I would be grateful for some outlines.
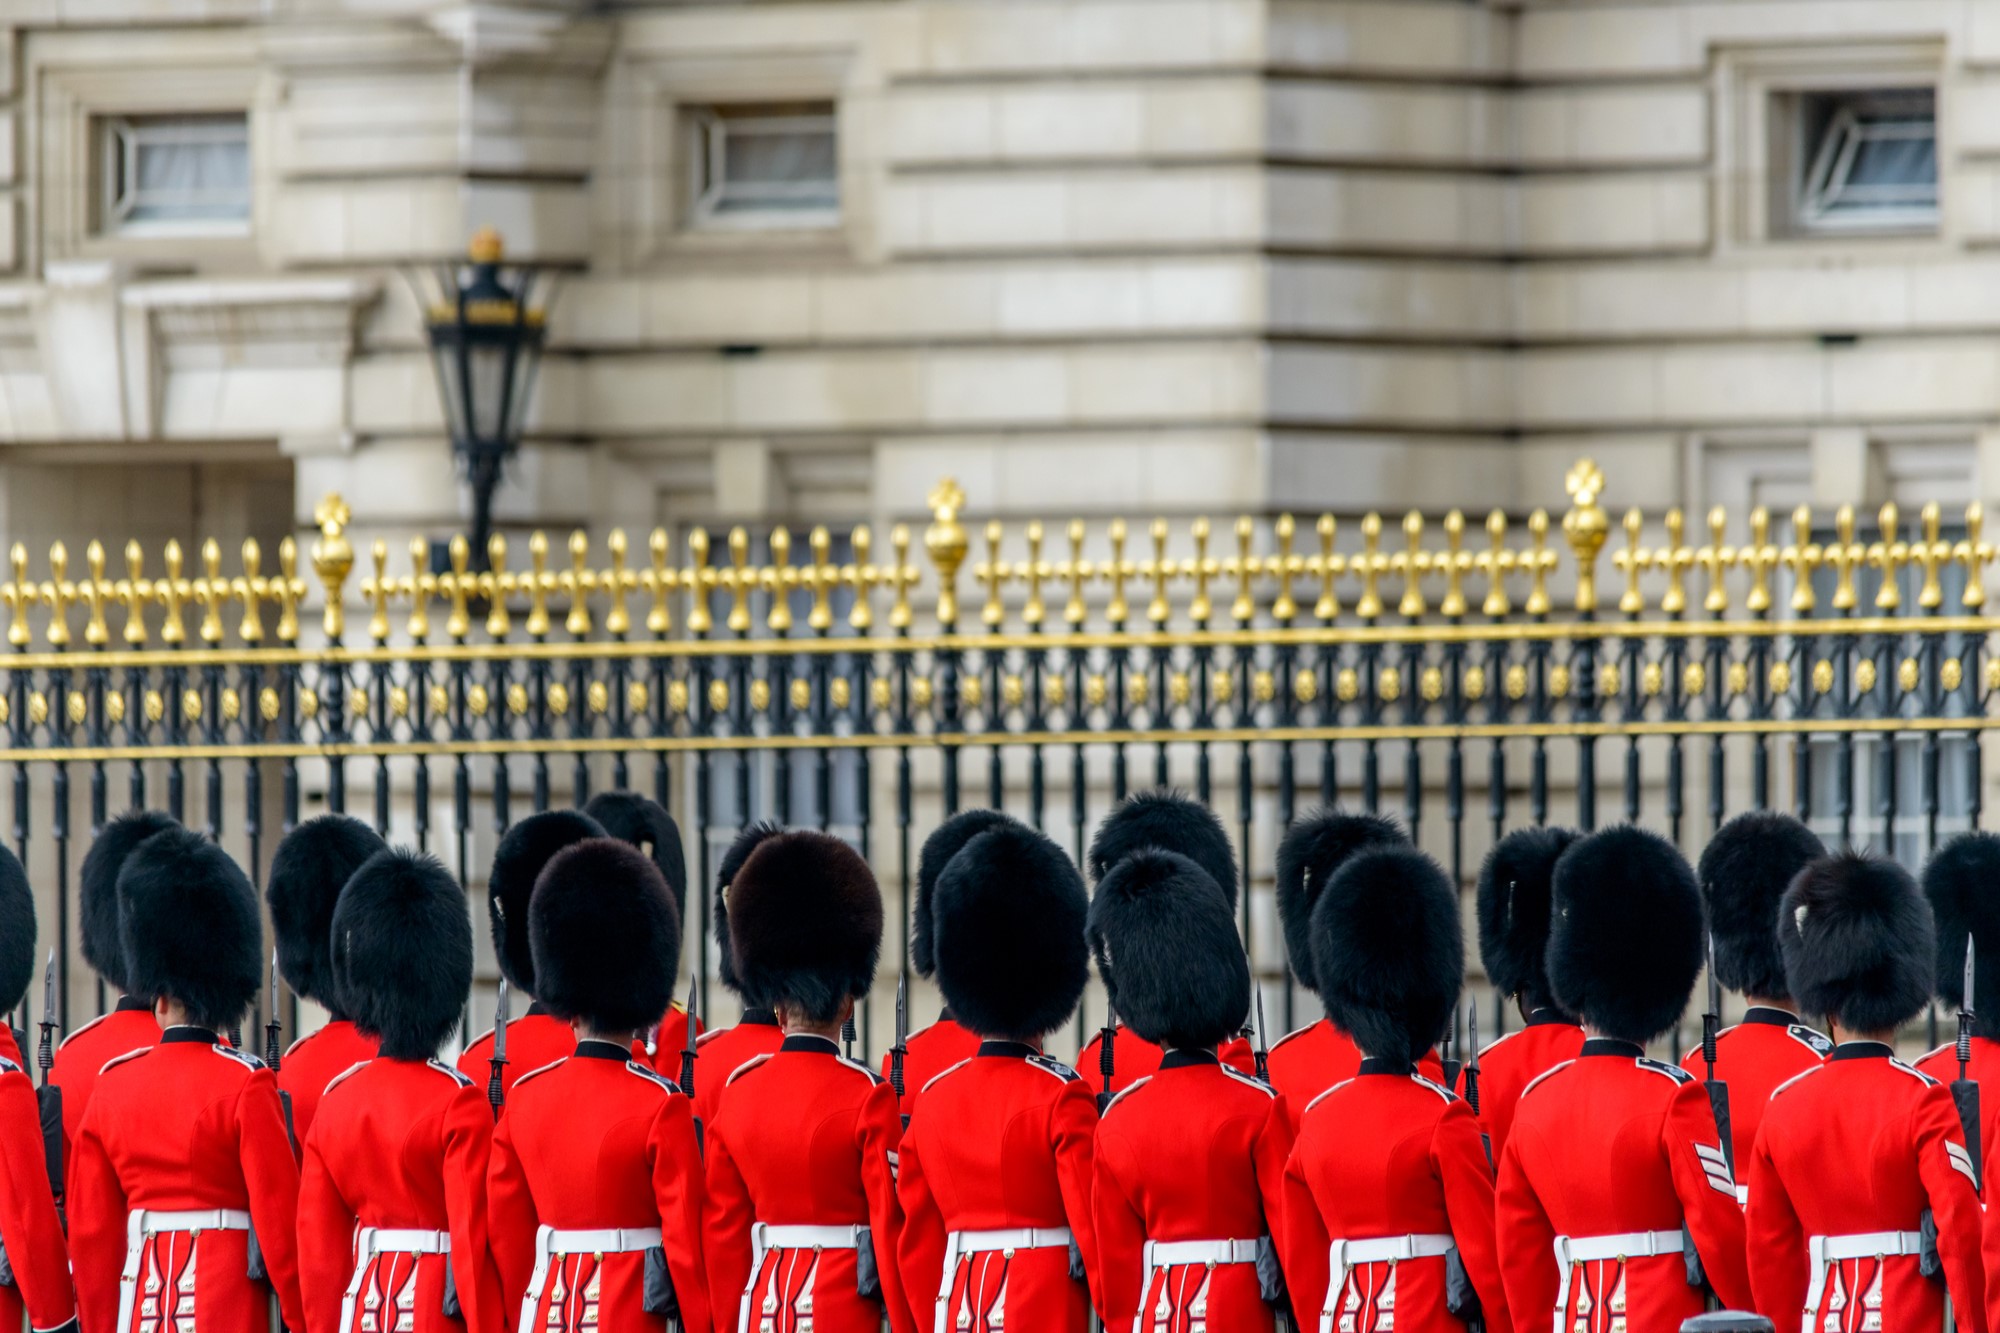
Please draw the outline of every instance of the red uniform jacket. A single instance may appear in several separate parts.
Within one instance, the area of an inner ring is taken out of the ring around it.
[[[1831,1040],[1788,1011],[1755,1005],[1747,1011],[1742,1023],[1723,1030],[1717,1037],[1716,1077],[1728,1086],[1733,1160],[1738,1183],[1748,1185],[1748,1166],[1758,1130],[1773,1092],[1797,1076],[1819,1066],[1834,1048]],[[1682,1067],[1698,1079],[1707,1078],[1707,1066],[1699,1044],[1682,1060]]]
[[[502,1070],[503,1097],[525,1075],[568,1057],[576,1050],[577,1038],[568,1023],[542,1011],[538,1004],[531,1006],[527,1014],[508,1023],[506,1063]],[[489,1083],[494,1034],[489,1029],[473,1041],[457,1060],[457,1068],[484,1090]]]
[[[72,1266],[85,1328],[94,1333],[134,1333],[145,1321],[147,1302],[156,1302],[154,1327],[164,1331],[189,1318],[194,1329],[251,1330],[267,1317],[268,1287],[248,1278],[249,1236],[240,1229],[158,1234],[145,1246],[133,1329],[116,1328],[130,1211],[248,1211],[267,1274],[288,1328],[305,1329],[296,1264],[297,1165],[285,1134],[275,1080],[259,1059],[223,1045],[216,1033],[192,1027],[175,1027],[162,1034],[158,1045],[117,1059],[102,1069],[69,1164],[67,1194]]]
[[[1967,1075],[1980,1085],[1980,1161],[1985,1179],[1993,1179],[1992,1155],[2000,1149],[2000,1041],[1982,1037],[1973,1037]],[[1985,1211],[1986,1271],[1995,1277],[1987,1283],[1988,1329],[2000,1327],[2000,1210],[1989,1206]],[[1949,1087],[1959,1076],[1955,1043],[1945,1045],[1917,1062],[1917,1069]]]
[[[905,1287],[920,1319],[933,1310],[944,1282],[950,1281],[943,1327],[963,1333],[997,1333],[1001,1328],[1042,1333],[1082,1333],[1089,1321],[1089,1290],[1072,1275],[1071,1254],[1059,1247],[983,1252],[965,1256],[951,1274],[944,1271],[948,1234],[953,1232],[1069,1228],[1087,1276],[1098,1272],[1090,1203],[1097,1118],[1093,1091],[1076,1072],[1025,1044],[986,1040],[976,1056],[938,1077],[926,1088],[904,1139],[899,1190],[907,1220],[899,1258]]]
[[[903,1077],[902,1112],[906,1117],[911,1114],[923,1088],[946,1070],[977,1053],[979,1038],[957,1022],[947,1008],[937,1022],[909,1035]],[[882,1077],[889,1078],[893,1056],[884,1056]]]
[[[1144,1262],[1145,1242],[1248,1240],[1277,1236],[1284,1164],[1291,1145],[1287,1121],[1269,1087],[1220,1063],[1212,1052],[1170,1051],[1157,1074],[1121,1092],[1105,1111],[1096,1133],[1093,1203],[1101,1311],[1109,1329],[1139,1328],[1160,1333],[1187,1333],[1203,1321],[1210,1328],[1249,1332],[1274,1328],[1274,1311],[1264,1303],[1254,1262],[1209,1268],[1204,1263],[1158,1269],[1147,1279]]]
[[[335,1333],[355,1263],[356,1228],[442,1232],[450,1236],[450,1255],[387,1253],[374,1257],[362,1278],[353,1333],[496,1333],[512,1328],[516,1311],[503,1309],[489,1250],[485,1185],[493,1132],[493,1115],[483,1088],[443,1063],[377,1059],[352,1067],[326,1088],[304,1148],[298,1220],[300,1277],[310,1333]],[[447,1318],[443,1312],[448,1267],[463,1318]]]
[[[1121,1023],[1117,1028],[1113,1049],[1114,1068],[1108,1091],[1117,1094],[1159,1071],[1165,1052],[1157,1045],[1139,1036]],[[1106,1091],[1101,1071],[1102,1029],[1093,1035],[1080,1052],[1076,1068],[1096,1094]],[[1239,1035],[1220,1045],[1218,1053],[1221,1062],[1245,1074],[1255,1074],[1254,1050],[1248,1038]]]
[[[712,1122],[730,1077],[735,1071],[759,1056],[775,1053],[784,1038],[774,1012],[768,1009],[746,1008],[741,1021],[735,1026],[707,1031],[701,1036],[696,1047],[694,1112],[704,1126]]]
[[[709,1283],[721,1330],[732,1329],[747,1292],[752,1333],[877,1333],[885,1313],[895,1333],[916,1333],[895,1257],[904,1222],[894,1189],[901,1125],[892,1088],[860,1063],[844,1058],[836,1044],[813,1034],[792,1034],[776,1053],[756,1058],[731,1075],[707,1140]],[[753,1226],[867,1227],[880,1287],[880,1301],[859,1295],[858,1253],[854,1250],[769,1247],[759,1261],[753,1252]]]
[[[1704,1294],[1689,1284],[1681,1250],[1580,1264],[1562,1310],[1556,1310],[1561,1274],[1552,1249],[1558,1236],[1579,1240],[1644,1232],[1679,1232],[1684,1226],[1691,1235],[1709,1283],[1726,1308],[1747,1309],[1751,1296],[1744,1251],[1743,1218],[1733,1178],[1724,1163],[1711,1108],[1702,1085],[1675,1065],[1647,1059],[1637,1044],[1597,1038],[1586,1042],[1579,1057],[1541,1076],[1522,1097],[1499,1169],[1495,1216],[1507,1304],[1513,1323],[1525,1330],[1554,1315],[1562,1333],[1608,1333],[1616,1326],[1631,1333],[1676,1333],[1682,1321],[1705,1310]]]
[[[13,1285],[0,1286],[0,1326],[10,1331],[22,1328],[25,1314],[27,1327],[34,1330],[75,1329],[77,1310],[65,1241],[50,1187],[34,1087],[23,1069],[10,1060],[0,1059],[0,1237],[14,1275]]]
[[[1582,1029],[1554,1011],[1545,1009],[1530,1014],[1525,1027],[1494,1041],[1480,1053],[1478,1122],[1490,1141],[1493,1162],[1498,1163],[1521,1096],[1529,1084],[1555,1066],[1576,1057],[1585,1041]]]
[[[1329,1089],[1356,1076],[1363,1056],[1350,1037],[1324,1019],[1287,1035],[1269,1050],[1267,1068],[1272,1086],[1281,1095],[1295,1135],[1299,1116],[1307,1105]],[[1444,1078],[1442,1064],[1434,1050],[1421,1057],[1417,1072],[1440,1085]]]
[[[1334,1301],[1337,1333],[1371,1333],[1384,1325],[1403,1333],[1462,1333],[1466,1324],[1447,1310],[1444,1256],[1354,1265],[1339,1291],[1330,1293],[1330,1242],[1450,1234],[1477,1293],[1488,1333],[1512,1333],[1495,1240],[1493,1178],[1478,1124],[1467,1105],[1436,1082],[1381,1061],[1363,1060],[1360,1074],[1322,1095],[1305,1110],[1285,1171],[1282,1251],[1299,1329],[1315,1329],[1326,1300]],[[1539,1333],[1546,1316],[1531,1324]]]
[[[574,1056],[523,1076],[495,1131],[488,1175],[489,1222],[506,1326],[518,1326],[518,1309],[531,1284],[540,1227],[569,1231],[658,1228],[685,1333],[707,1333],[712,1324],[704,1272],[702,1170],[687,1097],[619,1044],[587,1040],[574,1043]],[[644,1253],[570,1254],[552,1266],[529,1325],[537,1333],[640,1333],[665,1329],[664,1319],[644,1313]]]
[[[278,1087],[290,1096],[294,1133],[298,1144],[304,1145],[321,1098],[330,1083],[359,1063],[374,1059],[380,1042],[362,1035],[350,1020],[336,1019],[297,1041],[285,1052],[277,1076]]]
[[[1785,1085],[1769,1102],[1751,1158],[1747,1226],[1757,1310],[1788,1328],[1798,1323],[1823,1333],[1904,1333],[1942,1329],[1945,1290],[1920,1274],[1916,1255],[1847,1259],[1832,1266],[1816,1308],[1809,1308],[1809,1237],[1919,1231],[1925,1208],[1935,1216],[1938,1248],[1961,1333],[1986,1333],[1987,1317],[1978,1191],[1954,1103],[1944,1086],[1892,1057],[1889,1046],[1850,1041],[1839,1046],[1823,1064]]]
[[[67,1034],[56,1050],[49,1082],[63,1089],[63,1116],[66,1145],[71,1152],[99,1074],[107,1062],[132,1050],[150,1048],[160,1040],[160,1029],[150,1002],[122,996],[113,1011]]]

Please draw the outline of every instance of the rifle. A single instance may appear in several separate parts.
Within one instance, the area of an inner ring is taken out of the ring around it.
[[[1107,1108],[1113,1096],[1112,1087],[1115,1060],[1114,1049],[1116,1023],[1114,1003],[1107,994],[1105,1025],[1100,1033],[1101,1043],[1099,1060],[1102,1084],[1098,1100],[1098,1109],[1101,1115]]]
[[[269,1018],[266,1025],[266,1063],[275,1076],[281,1069],[281,1040],[282,1026],[279,1018],[280,978],[278,967],[278,953],[274,950],[271,957]],[[295,1157],[299,1156],[299,1146],[296,1134],[292,1100],[289,1092],[281,1088],[278,1094],[288,1139]]]
[[[851,1009],[849,1014],[842,1024],[841,1036],[844,1057],[851,1060],[853,1056],[853,1045],[856,1039],[856,1029],[854,1013]]]
[[[44,976],[44,1007],[37,1058],[40,1075],[37,1099],[46,1166],[59,1216],[64,1206],[64,1174],[63,1089],[49,1082],[53,1064],[54,1035],[57,1025],[56,968],[54,949],[48,955]]]
[[[1731,1119],[1727,1083],[1716,1078],[1717,1043],[1720,1027],[1721,989],[1715,966],[1714,941],[1712,931],[1708,937],[1708,1003],[1703,1018],[1702,1051],[1707,1073],[1705,1085],[1720,1138],[1719,1146],[1733,1178],[1735,1173]]]
[[[1444,1040],[1440,1045],[1441,1064],[1446,1088],[1456,1094],[1459,1074],[1463,1062],[1457,1058],[1459,1053],[1459,1031],[1455,1004]]]
[[[900,1109],[905,1095],[905,1073],[904,1064],[907,1054],[907,972],[899,972],[895,1014],[895,1042],[890,1051],[890,1079]],[[904,1129],[908,1127],[909,1117],[906,1112],[901,1118]]]
[[[692,1103],[695,1096],[696,1034],[696,992],[697,980],[691,972],[690,986],[686,1008],[687,1014],[685,1039],[681,1059],[681,1088]],[[704,1147],[704,1139],[702,1123],[698,1116],[692,1119],[698,1150]]]
[[[1261,985],[1253,984],[1255,1038],[1254,1055],[1256,1077],[1269,1085],[1268,1062],[1268,1037],[1265,1021]]]
[[[487,1095],[497,1121],[504,1104],[503,1070],[506,1065],[507,1028],[509,1024],[510,986],[504,976],[499,983],[495,1025],[493,1031],[493,1053],[489,1060],[490,1071]]]
[[[1983,1182],[1983,1146],[1981,1140],[1979,1083],[1969,1077],[1972,1034],[1975,1016],[1974,984],[1975,978],[1975,956],[1974,941],[1968,931],[1965,955],[1962,998],[1958,1013],[1958,1032],[1956,1050],[1959,1073],[1950,1090],[1960,1118],[1975,1178]]]
[[[1465,1068],[1465,1101],[1477,1120],[1480,1111],[1479,1082],[1479,1047],[1477,1027],[1477,1000],[1468,1003],[1468,1043],[1469,1058]],[[1481,1137],[1490,1169],[1494,1166],[1490,1136],[1482,1125]]]

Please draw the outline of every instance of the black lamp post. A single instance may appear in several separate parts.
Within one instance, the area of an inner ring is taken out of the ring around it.
[[[493,496],[507,461],[518,447],[546,335],[545,308],[534,303],[535,288],[544,271],[531,264],[502,265],[503,244],[497,230],[482,227],[471,240],[467,262],[438,265],[425,325],[455,454],[473,491],[472,560],[482,567],[486,562]]]

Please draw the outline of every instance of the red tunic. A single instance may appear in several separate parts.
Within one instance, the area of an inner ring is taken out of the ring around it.
[[[568,1023],[532,1006],[527,1014],[508,1023],[506,1061],[502,1069],[503,1097],[525,1075],[568,1057],[576,1050],[577,1038]],[[484,1090],[490,1081],[493,1034],[489,1029],[473,1041],[457,1060],[457,1068]]]
[[[35,1091],[25,1071],[13,1061],[0,1058],[0,1237],[15,1278],[12,1285],[0,1286],[0,1326],[11,1331],[27,1327],[34,1330],[53,1330],[70,1323],[78,1315],[65,1241],[49,1181]]]
[[[345,1292],[355,1271],[355,1233],[359,1227],[448,1233],[450,1254],[382,1253],[369,1262],[358,1296],[353,1333],[494,1333],[512,1325],[515,1311],[502,1309],[497,1278],[491,1267],[484,1189],[494,1122],[483,1088],[443,1063],[377,1059],[354,1066],[327,1086],[304,1144],[298,1219],[301,1291],[312,1333],[338,1329]],[[447,1318],[443,1312],[447,1265],[463,1318]]]
[[[699,1038],[696,1050],[694,1112],[705,1127],[713,1120],[730,1076],[738,1069],[758,1057],[776,1052],[783,1038],[775,1014],[769,1009],[746,1009],[740,1022],[732,1027],[710,1030]]]
[[[1645,1058],[1640,1046],[1616,1040],[1587,1040],[1579,1057],[1541,1076],[1522,1096],[1500,1165],[1495,1209],[1500,1258],[1510,1318],[1522,1329],[1554,1315],[1565,1333],[1675,1333],[1683,1320],[1704,1311],[1703,1291],[1690,1285],[1677,1235],[1669,1251],[1577,1264],[1565,1303],[1557,1309],[1562,1270],[1552,1257],[1558,1236],[1580,1242],[1635,1233],[1691,1233],[1708,1282],[1727,1309],[1750,1309],[1741,1210],[1702,1084],[1674,1065]]]
[[[1159,1046],[1139,1036],[1121,1023],[1117,1028],[1113,1051],[1114,1068],[1108,1091],[1114,1094],[1122,1092],[1141,1080],[1158,1072],[1165,1053]],[[1101,1071],[1102,1029],[1093,1035],[1080,1052],[1076,1068],[1095,1093],[1106,1092]],[[1238,1035],[1223,1043],[1217,1051],[1221,1062],[1245,1074],[1255,1074],[1254,1050],[1248,1038]]]
[[[977,1053],[979,1037],[962,1026],[946,1009],[937,1022],[908,1035],[903,1080],[902,1114],[906,1117],[912,1113],[923,1088],[946,1070]],[[892,1056],[885,1055],[881,1071],[884,1078],[890,1077]]]
[[[1298,1117],[1313,1100],[1331,1088],[1356,1076],[1363,1056],[1350,1037],[1323,1019],[1288,1035],[1271,1048],[1266,1061],[1271,1085],[1281,1095],[1296,1134]],[[1429,1051],[1419,1061],[1418,1072],[1434,1082],[1443,1083],[1444,1073],[1436,1051]]]
[[[278,1086],[291,1100],[294,1134],[298,1143],[305,1143],[322,1095],[330,1083],[357,1064],[374,1058],[380,1042],[361,1034],[351,1021],[336,1019],[294,1042],[284,1054],[277,1075]]]
[[[1935,1217],[1938,1249],[1961,1333],[1985,1333],[1988,1323],[1981,1245],[1981,1204],[1954,1103],[1944,1086],[1892,1057],[1889,1046],[1851,1041],[1838,1047],[1824,1063],[1782,1087],[1770,1101],[1751,1158],[1747,1232],[1757,1310],[1785,1329],[1799,1325],[1826,1333],[1912,1333],[1943,1328],[1945,1289],[1920,1274],[1917,1255],[1849,1258],[1833,1265],[1816,1306],[1809,1309],[1809,1238],[1918,1232],[1926,1207]]]
[[[1832,1041],[1788,1011],[1755,1005],[1746,1012],[1743,1022],[1717,1034],[1716,1077],[1728,1086],[1733,1162],[1738,1183],[1748,1185],[1748,1164],[1763,1116],[1774,1091],[1801,1074],[1818,1067],[1833,1050]],[[1699,1044],[1682,1060],[1682,1067],[1698,1079],[1707,1079],[1707,1066]]]
[[[69,1165],[67,1194],[72,1266],[85,1326],[93,1333],[136,1333],[143,1328],[175,1328],[168,1318],[187,1319],[194,1329],[249,1330],[266,1318],[270,1288],[275,1288],[287,1326],[304,1329],[295,1251],[298,1170],[284,1129],[274,1076],[255,1057],[224,1046],[215,1032],[177,1026],[162,1034],[159,1045],[118,1058],[101,1071]],[[128,1213],[139,1209],[158,1211],[247,1210],[271,1285],[248,1278],[248,1234],[230,1229],[158,1234],[144,1247],[139,1300],[130,1329],[117,1328],[121,1271],[126,1261]],[[148,1300],[157,1302],[155,1322],[145,1320]]]
[[[1967,1075],[1980,1086],[1980,1160],[1984,1179],[1993,1179],[1993,1154],[2000,1149],[2000,1040],[1974,1036]],[[1997,1276],[1987,1284],[1988,1328],[2000,1328],[2000,1210],[1990,1206],[1985,1211],[1985,1239],[1988,1272]],[[1948,1086],[1959,1077],[1955,1043],[1938,1048],[1918,1061],[1915,1068]]]
[[[1326,1300],[1334,1300],[1337,1333],[1371,1333],[1385,1324],[1401,1333],[1464,1333],[1465,1323],[1447,1309],[1444,1255],[1354,1264],[1338,1292],[1331,1292],[1330,1247],[1333,1240],[1362,1241],[1409,1236],[1451,1236],[1476,1292],[1488,1333],[1512,1333],[1495,1240],[1493,1180],[1479,1126],[1467,1105],[1440,1085],[1413,1072],[1368,1059],[1357,1076],[1320,1096],[1301,1114],[1299,1134],[1285,1169],[1282,1254],[1300,1329],[1314,1329]]]
[[[1208,1327],[1250,1333],[1274,1328],[1274,1311],[1263,1301],[1255,1263],[1232,1263],[1209,1270],[1205,1263],[1157,1268],[1148,1280],[1144,1261],[1145,1243],[1275,1239],[1290,1137],[1286,1119],[1268,1086],[1227,1067],[1211,1052],[1168,1052],[1159,1072],[1117,1095],[1096,1130],[1093,1205],[1100,1304],[1107,1327],[1126,1330],[1141,1315],[1140,1327],[1160,1333],[1189,1333],[1205,1320]]]
[[[1490,1141],[1493,1162],[1498,1163],[1522,1093],[1530,1083],[1553,1067],[1576,1057],[1585,1038],[1582,1029],[1551,1010],[1538,1010],[1528,1019],[1525,1027],[1496,1040],[1480,1052],[1479,1103],[1478,1122]]]
[[[1086,1274],[1098,1273],[1090,1207],[1097,1116],[1093,1091],[1074,1071],[1025,1044],[986,1040],[976,1056],[938,1077],[926,1088],[903,1142],[899,1193],[907,1219],[899,1258],[903,1279],[919,1318],[934,1310],[943,1282],[950,1281],[942,1327],[962,1333],[998,1333],[1003,1328],[1043,1333],[1080,1333],[1089,1325],[1089,1293],[1084,1282],[1073,1278],[1068,1246],[969,1253],[947,1274],[945,1264],[949,1233],[1069,1228]]]
[[[101,1068],[111,1060],[130,1051],[153,1047],[160,1039],[160,1029],[150,1003],[124,996],[113,1011],[69,1033],[56,1049],[48,1082],[63,1089],[63,1117],[66,1145],[74,1144]]]
[[[894,1188],[901,1126],[892,1088],[863,1065],[842,1056],[837,1044],[817,1036],[793,1033],[774,1054],[756,1057],[731,1075],[707,1138],[709,1283],[722,1329],[733,1328],[747,1298],[751,1333],[878,1333],[885,1313],[894,1333],[917,1331],[894,1258],[904,1222]],[[881,1301],[859,1295],[856,1250],[771,1245],[759,1259],[754,1253],[753,1228],[765,1226],[867,1227],[879,1280]]]
[[[543,1226],[566,1232],[658,1228],[684,1333],[706,1333],[711,1328],[709,1295],[704,1279],[701,1166],[687,1098],[618,1043],[576,1041],[573,1056],[522,1077],[494,1133],[488,1180],[489,1223],[506,1327],[532,1328],[537,1333],[660,1333],[665,1319],[644,1313],[644,1252],[572,1253],[553,1262],[528,1323],[518,1317],[536,1265],[538,1233]]]

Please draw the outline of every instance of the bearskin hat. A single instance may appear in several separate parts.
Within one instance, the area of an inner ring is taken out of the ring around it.
[[[1741,994],[1779,1000],[1790,998],[1778,945],[1778,902],[1793,879],[1807,864],[1827,855],[1822,840],[1797,818],[1783,813],[1758,811],[1737,815],[1717,830],[1701,854],[1697,872],[1713,942],[1715,971],[1721,984]]]
[[[159,832],[180,827],[176,820],[158,811],[132,811],[110,820],[94,839],[81,865],[79,889],[81,949],[86,960],[111,987],[136,995],[126,976],[123,938],[119,922],[117,879],[124,861],[138,845]]]
[[[1528,1011],[1553,1006],[1545,963],[1550,928],[1552,883],[1556,861],[1580,835],[1567,828],[1531,827],[1511,832],[1494,845],[1482,865],[1477,882],[1476,899],[1480,955],[1489,979],[1501,995],[1517,997]]]
[[[658,802],[632,791],[612,791],[596,794],[583,806],[583,813],[599,822],[609,836],[649,851],[670,892],[678,919],[686,919],[687,873],[683,841],[676,821]]]
[[[1310,920],[1315,902],[1339,866],[1353,854],[1366,847],[1408,845],[1407,836],[1393,820],[1377,815],[1324,810],[1301,816],[1288,830],[1277,848],[1275,898],[1293,974],[1307,990],[1318,991],[1313,969]]]
[[[13,1009],[21,1005],[34,978],[36,958],[37,925],[34,897],[24,867],[12,851],[0,846],[0,1011]]]
[[[1180,853],[1142,845],[1118,858],[1099,880],[1088,913],[1087,937],[1120,1018],[1139,1036],[1162,1047],[1192,1049],[1216,1046],[1242,1029],[1249,1011],[1251,978],[1231,909],[1204,868]]]
[[[1082,879],[1070,857],[1049,838],[1022,825],[993,828],[971,840],[947,865],[936,887],[933,905],[936,977],[945,999],[962,1025],[985,1038],[1033,1040],[1057,1028],[1073,1014],[1088,980],[1089,950],[1085,935],[1088,903]]]
[[[1948,1006],[1964,1005],[1963,971],[1968,938],[1974,943],[1976,964],[1975,994],[1972,998],[1976,1033],[1986,1038],[2000,1038],[2000,836],[1985,832],[1968,832],[1949,840],[1932,858],[1923,871],[1922,887],[1933,913],[1938,949],[1935,970],[1937,994]]]
[[[465,895],[455,877],[434,857],[403,849],[384,849],[369,859],[352,875],[334,907],[331,926],[330,968],[341,1008],[361,1030],[379,1039],[383,1057],[418,1061],[432,1058],[458,1025],[474,973],[473,939]]]
[[[784,831],[782,826],[772,821],[758,821],[744,828],[725,851],[718,868],[712,907],[712,914],[718,949],[716,964],[718,977],[725,986],[739,994],[749,1004],[762,1004],[762,1000],[746,992],[735,970],[727,904],[727,893],[729,886],[750,854],[765,839]]]
[[[219,1031],[236,1023],[254,999],[263,976],[261,919],[255,891],[239,866],[215,843],[185,828],[173,827],[149,837],[128,856],[118,874],[119,919],[131,992],[140,996],[170,997],[186,1007],[190,1023]]]
[[[1555,1000],[1562,1009],[1607,1036],[1644,1044],[1679,1021],[1704,960],[1704,925],[1699,891],[1693,871],[1677,848],[1657,834],[1632,825],[1618,825],[1579,839],[1557,862],[1553,884],[1553,918],[1547,956],[1547,972]]]
[[[769,836],[757,844],[726,888],[730,943],[743,992],[765,1003],[797,1005],[813,1023],[832,1022],[845,999],[862,997],[871,987],[879,958],[883,927],[883,907],[880,889],[868,864],[852,846],[834,835],[810,830],[788,830]]]
[[[1328,1020],[1353,1038],[1364,1054],[1408,1066],[1442,1039],[1453,1017],[1464,974],[1464,953],[1457,895],[1447,873],[1430,857],[1410,846],[1363,848],[1341,865],[1319,895],[1311,916],[1312,955]]]
[[[1887,858],[1849,852],[1825,857],[1806,866],[1788,887],[1780,903],[1776,929],[1791,994],[1807,1013],[1829,1018],[1848,1034],[1874,1033],[1896,1029],[1922,1012],[1931,995],[1937,948],[1932,912],[1908,871]]]
[[[654,859],[619,838],[578,841],[557,853],[539,875],[529,910],[529,931],[540,1003],[558,1018],[584,1020],[603,1031],[637,1031],[657,1021],[673,1002],[674,967],[680,948],[680,923],[670,890]]]
[[[274,854],[265,893],[270,912],[280,972],[296,993],[340,1012],[340,992],[333,975],[330,951],[331,924],[343,887],[361,866],[386,848],[386,843],[370,826],[348,815],[326,814],[302,823],[282,839]]]
[[[1018,821],[1001,811],[988,808],[973,808],[954,814],[937,827],[926,839],[920,851],[909,944],[910,964],[919,976],[930,978],[935,972],[933,903],[937,881],[947,864],[972,838],[992,829],[1018,826]]]
[[[1235,910],[1238,888],[1237,862],[1226,829],[1211,808],[1179,792],[1163,789],[1134,795],[1119,804],[1100,825],[1088,849],[1087,863],[1092,883],[1101,881],[1116,863],[1140,849],[1150,847],[1178,853],[1198,865],[1224,894],[1231,912]]]
[[[550,860],[563,849],[582,840],[607,836],[601,824],[576,810],[551,810],[525,818],[511,826],[498,845],[488,881],[488,897],[493,943],[502,974],[516,990],[538,998],[528,928],[529,905],[536,881]]]

